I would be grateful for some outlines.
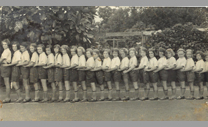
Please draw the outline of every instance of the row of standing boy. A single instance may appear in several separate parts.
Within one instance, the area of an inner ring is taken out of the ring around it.
[[[0,59],[1,65],[1,75],[4,79],[6,87],[6,98],[2,103],[7,103],[11,102],[10,95],[10,86],[9,79],[11,76],[11,82],[15,89],[18,96],[17,102],[31,102],[30,93],[30,87],[29,82],[35,85],[35,97],[32,101],[35,102],[49,102],[48,94],[47,81],[52,85],[52,95],[51,102],[57,101],[72,102],[76,102],[80,101],[78,94],[78,89],[77,82],[80,81],[83,89],[83,95],[82,102],[88,101],[87,94],[86,80],[91,84],[92,94],[91,102],[97,101],[96,94],[96,81],[100,86],[100,101],[108,100],[109,101],[114,100],[116,101],[121,100],[119,84],[122,79],[124,82],[126,91],[123,100],[137,100],[139,99],[138,95],[139,91],[138,78],[140,82],[145,84],[145,92],[144,97],[140,100],[148,100],[149,96],[150,84],[153,84],[154,97],[149,100],[159,100],[157,84],[159,78],[162,83],[164,93],[164,97],[160,100],[171,99],[176,99],[176,88],[175,82],[178,80],[181,86],[181,95],[177,99],[185,99],[185,82],[188,82],[190,87],[190,94],[191,96],[186,99],[194,99],[194,80],[199,86],[199,97],[196,99],[203,99],[203,90],[204,92],[203,84],[204,80],[208,85],[207,72],[208,62],[203,62],[203,53],[199,51],[196,54],[197,61],[195,66],[193,59],[193,51],[190,49],[186,50],[182,49],[178,49],[177,53],[178,57],[177,62],[174,57],[175,53],[172,49],[167,49],[159,48],[159,55],[161,59],[157,60],[154,55],[155,53],[153,49],[148,50],[142,47],[139,52],[141,56],[140,64],[137,66],[136,50],[135,48],[125,49],[127,48],[113,49],[113,59],[109,58],[110,49],[105,49],[103,53],[104,58],[103,63],[99,56],[100,53],[98,49],[91,49],[89,48],[86,50],[87,62],[84,55],[85,49],[81,47],[72,46],[70,50],[72,56],[71,60],[66,52],[70,49],[67,45],[54,45],[55,57],[52,51],[52,46],[48,44],[45,48],[43,44],[36,45],[35,43],[30,43],[30,51],[32,55],[31,59],[26,47],[28,43],[24,42],[20,44],[20,50],[18,49],[19,45],[16,41],[12,43],[12,48],[14,53],[12,58],[11,52],[7,46],[11,43],[7,38],[1,42],[4,49]],[[22,75],[23,83],[25,90],[25,99],[21,98],[21,93],[19,85],[20,74]],[[135,94],[133,98],[129,99],[129,79],[130,79],[135,90]],[[112,77],[116,88],[116,97],[112,99],[112,88],[111,79]],[[75,98],[71,101],[70,97],[70,81],[74,89]],[[106,82],[108,86],[108,97],[104,98],[104,82]],[[168,98],[168,92],[167,83],[171,83],[172,92],[172,96]],[[43,100],[41,100],[39,96],[40,88],[39,79],[43,88]],[[59,96],[58,100],[56,100],[56,84],[58,84]],[[63,79],[64,82],[66,97],[63,97]],[[122,58],[121,62],[118,56],[120,54]],[[206,55],[205,59],[208,60],[208,55]],[[148,60],[147,54],[150,56]],[[165,56],[167,53],[167,60]],[[46,55],[44,51],[44,50],[46,50]],[[185,57],[186,53],[187,60]],[[60,53],[61,50],[62,56]],[[130,60],[128,57],[129,54]]]

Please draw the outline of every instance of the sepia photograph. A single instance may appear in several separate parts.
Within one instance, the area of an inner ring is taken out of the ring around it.
[[[159,7],[137,6],[0,6],[0,117],[0,121],[208,121],[208,7]]]

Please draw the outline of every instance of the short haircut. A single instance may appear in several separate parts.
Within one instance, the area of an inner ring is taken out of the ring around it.
[[[61,48],[65,49],[67,52],[69,49],[68,45],[62,45]]]
[[[28,46],[27,42],[23,42],[19,45],[22,46],[24,46],[26,48]]]
[[[90,52],[92,56],[93,51],[92,48],[88,48],[87,47],[86,52],[90,51]]]
[[[155,53],[155,49],[151,48],[147,51],[149,52],[153,52],[154,55]]]
[[[119,53],[119,49],[117,48],[115,48],[111,51]]]
[[[16,45],[19,49],[19,43],[17,41],[13,41],[12,44],[12,45]]]
[[[170,52],[172,55],[173,56],[175,56],[175,52],[170,48],[166,50],[166,53]]]
[[[43,44],[38,44],[37,48],[40,47],[42,48],[43,51],[45,47]]]
[[[104,49],[103,52],[107,52],[110,56],[110,49]]]
[[[165,55],[166,51],[165,49],[161,47],[160,49],[159,47],[159,52],[163,52],[163,55]]]
[[[196,55],[200,54],[203,59],[204,57],[204,53],[202,51],[198,51],[197,50]]]
[[[31,43],[30,46],[34,47],[36,49],[37,48],[37,44],[35,43]]]
[[[135,55],[136,53],[136,49],[134,48],[130,48],[129,51],[130,54],[130,51],[134,51]]]
[[[181,51],[184,53],[185,53],[185,50],[181,48],[180,47],[177,51],[177,53]]]
[[[118,51],[122,51],[126,54],[128,54],[128,49],[126,48],[122,48]]]
[[[52,45],[47,45],[46,48],[48,48],[52,49]]]
[[[93,53],[94,52],[99,55],[100,53],[101,52],[97,49],[93,49]]]
[[[147,53],[147,49],[145,47],[141,47],[140,50],[146,53]]]
[[[79,50],[77,49],[81,49],[84,54],[85,50],[82,46],[80,46],[76,49]]]
[[[58,44],[57,44],[53,46],[55,47],[53,48],[57,48],[60,49],[60,45]]]
[[[9,44],[10,46],[10,40],[9,39],[5,39],[1,42],[6,42],[8,46]]]

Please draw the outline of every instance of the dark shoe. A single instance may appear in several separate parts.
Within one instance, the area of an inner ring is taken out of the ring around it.
[[[39,102],[41,103],[45,103],[49,101],[48,99],[43,99],[43,100]]]
[[[40,102],[42,100],[39,98],[37,99],[33,99],[32,102]]]
[[[153,97],[155,98],[150,98],[150,100],[158,100],[160,98],[157,97]]]
[[[106,99],[104,98],[100,98],[99,101],[104,101]]]
[[[6,103],[10,103],[11,101],[11,99],[7,100],[4,100],[1,102]]]
[[[125,97],[120,100],[125,101],[126,101],[130,99],[129,97]]]
[[[173,100],[177,98],[174,96],[171,97],[169,97],[169,100]]]
[[[56,102],[56,99],[51,99],[50,102],[53,103],[51,102]]]
[[[25,99],[21,102],[23,103],[26,103],[31,101],[31,97],[30,99]]]
[[[148,100],[150,99],[148,97],[144,97],[140,99],[143,101]]]
[[[18,103],[21,103],[23,100],[21,97],[20,99],[18,99],[14,102]]]
[[[204,99],[204,97],[197,97],[196,100],[200,100]]]
[[[64,99],[64,102],[70,102],[72,100],[68,99]]]
[[[120,101],[122,99],[118,98],[114,98],[116,99],[113,99],[113,101]]]
[[[107,101],[112,101],[112,98],[106,98]]]
[[[185,99],[185,96],[181,96],[177,97],[177,100],[184,99]]]
[[[74,99],[70,102],[74,103],[75,102],[79,102],[81,100],[79,99]]]
[[[96,102],[98,100],[96,99],[92,99],[88,101],[92,102]]]
[[[139,100],[139,98],[131,98],[130,100],[132,101]]]
[[[164,98],[160,98],[160,100],[166,100],[170,98],[167,97],[162,97]]]
[[[63,102],[63,99],[58,99],[57,102]]]
[[[185,99],[189,100],[194,100],[196,98],[194,97],[189,97]]]

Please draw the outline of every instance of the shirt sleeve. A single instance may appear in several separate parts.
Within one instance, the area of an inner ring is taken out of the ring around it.
[[[164,66],[167,66],[167,59],[164,59],[164,61],[162,61]]]
[[[57,64],[62,64],[62,57],[59,53],[57,60]]]
[[[183,59],[181,62],[181,66],[185,66],[186,64],[186,59]]]
[[[86,61],[85,57],[80,57],[79,62],[80,66],[86,66]]]
[[[115,62],[116,66],[118,66],[119,68],[120,64],[120,59],[116,59],[116,64]]]
[[[124,67],[129,67],[129,59],[126,59],[124,63]]]
[[[74,59],[74,64],[77,64],[78,65],[79,60],[77,55]]]
[[[49,55],[48,59],[49,63],[50,64],[54,64],[54,55]]]
[[[21,59],[21,52],[18,52],[16,56],[15,56],[17,61],[20,61]]]
[[[106,62],[106,66],[110,68],[111,64],[111,59],[110,59]]]
[[[22,62],[29,61],[30,61],[30,57],[28,52],[27,51],[24,55],[25,60],[24,58],[25,61]]]
[[[48,63],[47,62],[47,56],[44,54],[43,53],[39,60],[39,63],[44,64]]]
[[[66,59],[65,63],[66,61],[66,66],[70,66],[70,59],[68,55],[67,55]]]
[[[158,62],[156,58],[155,58],[153,62],[154,66],[157,67],[158,67]]]
[[[95,63],[93,58],[92,60],[91,58],[89,65],[90,67],[94,68]]]

